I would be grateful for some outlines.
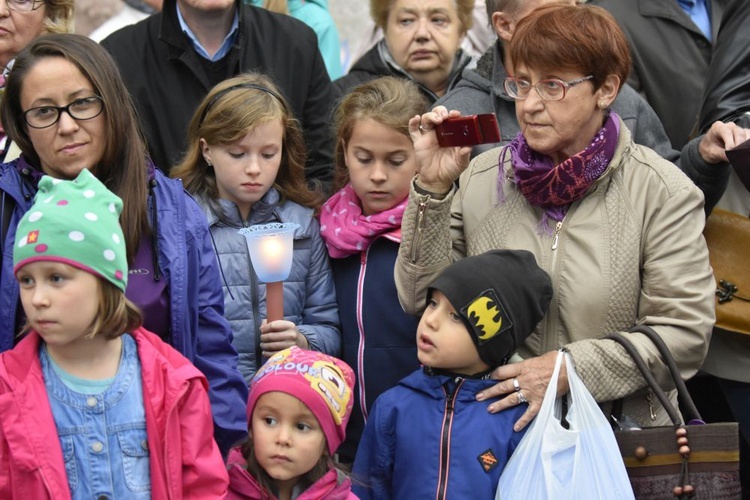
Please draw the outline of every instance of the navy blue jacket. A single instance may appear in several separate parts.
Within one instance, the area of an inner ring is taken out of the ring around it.
[[[490,414],[486,409],[493,400],[478,402],[475,398],[476,393],[495,384],[493,380],[468,379],[443,375],[429,375],[419,370],[400,381],[398,385],[380,396],[374,405],[363,434],[353,467],[352,477],[356,480],[352,491],[361,499],[454,499],[493,500],[501,472],[526,431],[513,432],[513,424],[528,409],[526,404],[515,406],[497,414]]]
[[[230,328],[224,317],[223,297],[217,262],[211,243],[207,223],[197,204],[183,189],[180,181],[169,179],[155,168],[153,178],[156,182],[148,201],[150,215],[154,202],[158,215],[156,243],[158,250],[160,271],[169,284],[171,332],[156,332],[171,342],[172,346],[192,362],[207,377],[215,428],[215,438],[225,456],[231,446],[247,435],[246,415],[247,387],[237,368],[237,354],[231,343],[232,337]],[[0,166],[0,197],[9,196],[14,200],[14,211],[2,248],[2,266],[0,274],[0,352],[11,349],[20,326],[17,322],[20,311],[19,288],[12,270],[13,262],[12,253],[17,224],[32,204],[37,187],[32,175],[21,175],[18,171],[26,168],[30,173],[33,168],[22,158]]]
[[[399,304],[393,274],[399,246],[398,242],[382,237],[376,239],[366,251],[341,259],[331,259],[342,330],[343,360],[354,369],[357,378],[353,410],[347,429],[347,436],[338,453],[347,458],[354,458],[369,410],[380,394],[393,387],[404,377],[419,367],[416,345],[416,335],[419,318],[405,313]]]

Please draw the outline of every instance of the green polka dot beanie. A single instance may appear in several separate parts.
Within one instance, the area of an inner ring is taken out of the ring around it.
[[[110,191],[88,170],[84,169],[74,181],[66,181],[43,176],[32,206],[19,222],[13,254],[15,274],[22,266],[39,261],[54,261],[70,265],[106,279],[124,292],[126,288],[128,271],[125,242],[118,215],[122,212],[122,200]]]

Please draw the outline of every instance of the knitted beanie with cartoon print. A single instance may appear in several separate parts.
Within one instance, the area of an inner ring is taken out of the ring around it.
[[[127,284],[128,267],[125,243],[119,219],[123,206],[122,200],[109,191],[90,171],[83,169],[75,180],[69,181],[43,176],[40,181],[33,205],[20,221],[16,233],[16,242],[13,249],[14,273],[27,264],[39,261],[55,261],[73,266],[105,279],[124,292]]]
[[[295,345],[275,354],[260,368],[251,381],[247,409],[248,422],[252,421],[253,412],[260,397],[269,392],[282,392],[298,398],[313,414],[318,421],[326,438],[329,452],[332,456],[345,438],[346,426],[351,415],[355,377],[351,368],[342,360],[319,352],[301,349]]]
[[[494,250],[485,253],[460,259],[444,270],[428,288],[428,301],[431,296],[430,290],[439,290],[444,294],[461,318],[476,346],[480,358],[492,368],[503,365],[529,337],[546,313],[553,294],[551,280],[548,274],[538,266],[533,254],[524,250]]]

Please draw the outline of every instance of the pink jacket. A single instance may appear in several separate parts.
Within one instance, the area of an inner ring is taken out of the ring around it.
[[[213,424],[205,377],[187,359],[147,330],[140,328],[131,334],[136,339],[141,364],[147,434],[150,452],[151,492],[153,500],[190,498],[203,499],[224,499],[228,484],[227,472],[218,448],[213,438]],[[0,354],[0,498],[67,500],[70,496],[62,452],[44,383],[38,352],[41,338],[33,331],[12,350]]]
[[[229,461],[231,465],[229,471],[230,485],[227,500],[272,500],[276,497],[263,496],[260,486],[256,480],[247,471],[244,466],[245,462],[238,449],[234,449],[230,452]],[[293,500],[358,500],[358,497],[351,492],[351,481],[347,478],[339,483],[338,470],[332,469]]]

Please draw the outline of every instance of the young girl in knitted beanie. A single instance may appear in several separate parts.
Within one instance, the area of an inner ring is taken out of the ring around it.
[[[227,499],[334,500],[349,500],[358,498],[351,493],[351,482],[337,467],[333,457],[336,450],[344,439],[353,401],[354,374],[348,365],[333,357],[293,346],[272,356],[256,374],[251,383],[247,409],[249,438],[240,450],[234,450],[230,455],[230,490]]]
[[[128,274],[125,241],[118,219],[124,203],[85,168],[73,182],[43,176],[34,203],[19,223],[13,248],[14,273],[20,285],[20,297],[26,317],[25,336],[13,349],[0,354],[0,498],[55,499],[126,498],[130,499],[191,498],[223,498],[228,482],[225,466],[213,436],[213,424],[205,377],[188,360],[154,334],[142,328],[140,312],[125,296]]]

